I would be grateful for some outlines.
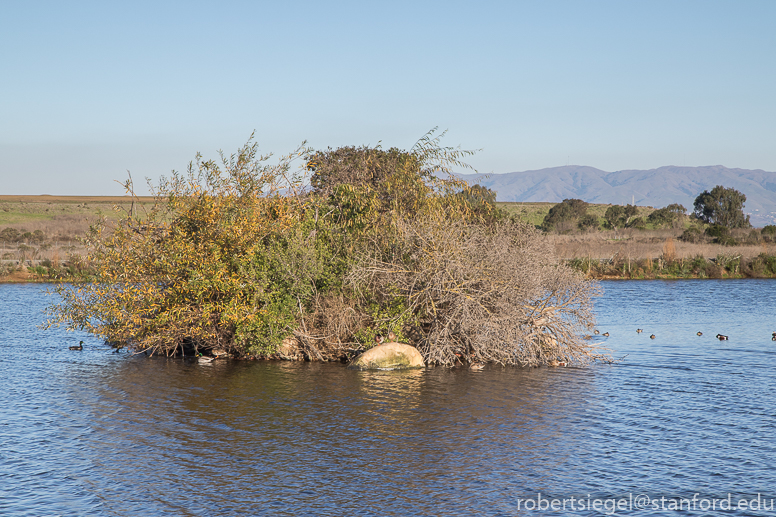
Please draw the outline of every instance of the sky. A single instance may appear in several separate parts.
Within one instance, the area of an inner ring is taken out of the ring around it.
[[[378,145],[408,149],[431,128],[448,129],[443,144],[480,150],[467,161],[481,173],[503,173],[572,164],[593,166],[608,171],[655,168],[665,165],[711,165],[776,171],[776,1],[590,1],[418,2],[195,1],[63,2],[0,0],[0,194],[120,195],[129,170],[143,195],[143,180],[185,170],[198,151],[208,159],[236,151],[253,134],[262,151],[280,155],[293,151],[304,141],[315,149],[353,145]]]

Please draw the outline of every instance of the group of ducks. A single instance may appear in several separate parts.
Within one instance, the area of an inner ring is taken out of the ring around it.
[[[729,340],[729,336],[720,334],[717,334],[715,337],[721,341]],[[772,332],[772,341],[776,341],[776,332]],[[642,333],[644,329],[636,329],[636,333]],[[698,331],[696,336],[701,336],[704,334],[700,331]],[[651,340],[656,338],[655,334],[651,334],[650,336]],[[608,337],[609,333],[607,332],[601,335]],[[599,330],[595,330],[594,333],[599,334]]]

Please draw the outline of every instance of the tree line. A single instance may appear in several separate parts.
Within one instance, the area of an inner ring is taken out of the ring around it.
[[[588,203],[578,199],[566,199],[550,208],[540,227],[543,231],[563,233],[576,230],[588,231],[601,229],[616,230],[624,228],[646,229],[648,224],[654,228],[683,228],[686,220],[697,223],[686,229],[680,239],[695,242],[708,237],[718,243],[734,245],[738,243],[731,236],[730,229],[741,228],[751,228],[749,217],[743,211],[746,195],[734,189],[716,185],[713,189],[704,191],[698,195],[694,201],[692,214],[688,214],[686,208],[680,204],[671,204],[653,211],[645,217],[638,216],[639,208],[632,205],[611,205],[607,209],[601,222],[597,216],[587,213]],[[761,238],[767,241],[776,239],[776,225],[767,225],[760,232]]]

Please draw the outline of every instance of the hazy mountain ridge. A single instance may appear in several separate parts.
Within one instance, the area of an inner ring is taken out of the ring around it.
[[[487,175],[459,175],[472,184],[477,183],[497,191],[497,201],[530,202],[558,202],[567,198],[577,198],[593,203],[624,204],[634,202],[638,205],[662,207],[672,203],[681,203],[691,212],[696,195],[717,185],[735,188],[746,195],[745,212],[751,215],[752,225],[759,226],[776,223],[776,173],[762,170],[732,169],[720,165],[695,167],[666,166],[649,170],[625,170],[610,172],[587,166],[570,165],[537,170]]]

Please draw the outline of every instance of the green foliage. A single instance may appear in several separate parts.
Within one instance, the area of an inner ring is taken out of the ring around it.
[[[578,199],[565,199],[561,202],[553,206],[543,221],[541,227],[544,231],[551,231],[558,228],[562,223],[568,222],[572,223],[582,218],[586,215],[588,203]]]
[[[706,223],[722,225],[728,228],[750,228],[749,216],[744,216],[743,209],[747,196],[732,188],[727,188],[718,185],[711,190],[702,192],[694,201],[694,213],[696,217]]]
[[[581,230],[598,230],[599,226],[599,222],[598,217],[592,214],[587,214],[579,219],[578,225]]]
[[[16,243],[21,241],[22,233],[18,230],[14,228],[4,228],[0,233],[0,242],[11,243]]]
[[[691,226],[683,231],[679,239],[684,242],[695,243],[701,242],[703,239],[703,231],[699,227],[695,226]]]
[[[720,224],[712,224],[705,229],[705,235],[712,238],[714,243],[729,246],[736,246],[740,243],[732,236],[729,228]]]
[[[772,242],[776,241],[776,225],[765,225],[761,230],[761,234],[763,238],[766,242]]]
[[[634,217],[627,222],[626,225],[627,228],[644,229],[646,228],[646,222],[640,217]]]
[[[381,301],[373,300],[366,303],[366,311],[371,319],[371,325],[359,329],[355,335],[355,339],[363,346],[367,348],[375,345],[377,336],[386,337],[391,331],[395,334],[398,341],[403,342],[407,339],[402,329],[418,325],[418,315],[409,309],[407,298],[395,291],[393,296],[385,298]]]
[[[686,213],[685,207],[679,204],[672,204],[654,211],[647,217],[647,222],[648,222],[656,227],[673,227],[680,223],[682,218]]]
[[[618,228],[625,227],[628,223],[631,217],[634,217],[638,212],[637,206],[631,205],[627,205],[623,206],[619,205],[613,205],[608,208],[604,216],[608,227],[616,230]]]

